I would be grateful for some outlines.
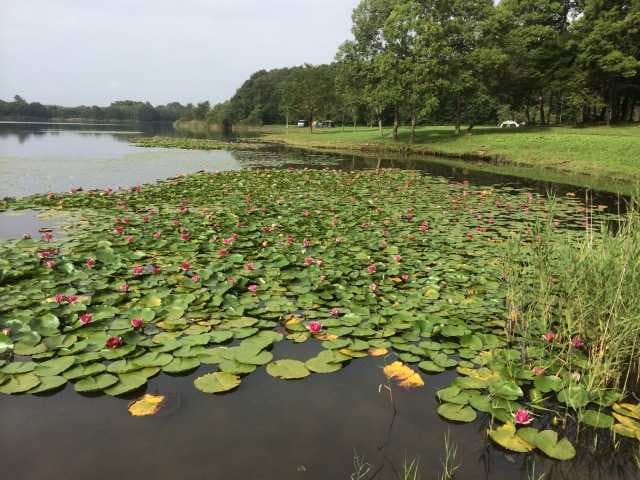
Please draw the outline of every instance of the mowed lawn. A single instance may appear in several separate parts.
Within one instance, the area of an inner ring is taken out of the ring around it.
[[[462,135],[456,135],[452,127],[434,126],[417,128],[414,149],[460,154],[469,153],[500,156],[506,160],[518,164],[549,168],[563,171],[607,177],[622,180],[640,180],[640,125],[608,127],[604,126],[579,128],[575,127],[549,127],[545,128],[501,129],[494,127],[475,127],[469,135],[464,129]],[[408,146],[411,132],[408,128],[401,128],[399,141],[394,141],[389,128],[385,129],[383,137],[376,128],[359,128],[355,131],[351,128],[317,129],[311,134],[309,130],[290,127],[288,131],[281,127],[265,127],[267,139],[276,140],[295,145],[314,147],[328,147],[340,149],[365,149],[369,147],[387,148],[391,151]]]

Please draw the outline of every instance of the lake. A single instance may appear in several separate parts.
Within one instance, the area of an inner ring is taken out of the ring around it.
[[[528,479],[534,462],[536,474],[546,473],[545,479],[633,479],[630,452],[612,452],[586,435],[574,461],[558,463],[536,453],[524,457],[504,452],[486,440],[487,421],[466,425],[447,423],[437,415],[435,391],[450,384],[452,373],[426,377],[426,387],[415,390],[394,389],[392,397],[382,386],[387,383],[382,371],[385,358],[363,358],[332,375],[314,375],[302,381],[284,382],[272,378],[261,369],[246,378],[239,390],[220,396],[206,396],[193,388],[193,378],[203,374],[203,367],[188,375],[160,375],[149,381],[147,392],[164,394],[169,401],[156,417],[132,418],[127,411],[127,404],[140,393],[122,398],[77,394],[70,384],[56,394],[0,396],[0,447],[5,475],[13,480],[45,479],[128,479],[147,478],[188,479],[348,479],[354,470],[354,457],[363,458],[370,466],[366,479],[398,479],[403,462],[418,458],[422,478],[437,478],[445,451],[444,439],[447,434],[458,449],[456,479]],[[336,155],[272,147],[257,151],[192,151],[138,148],[127,143],[132,136],[171,132],[169,127],[102,125],[0,124],[0,198],[80,188],[89,189],[127,187],[203,170],[212,172],[250,168],[315,168],[370,169],[378,166],[417,169],[428,175],[486,185],[526,186],[533,191],[553,190],[562,195],[571,192],[581,199],[585,190],[452,167],[436,162]],[[0,214],[0,238],[18,238],[24,233],[36,234],[39,227],[57,228],[62,221],[54,217],[43,219],[30,210],[22,215]],[[276,356],[305,359],[320,351],[315,343],[280,342],[272,350]],[[595,193],[592,201],[614,208],[618,198],[604,193]]]

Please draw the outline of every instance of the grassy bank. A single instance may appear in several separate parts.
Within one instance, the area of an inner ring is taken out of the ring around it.
[[[265,128],[265,140],[303,147],[328,148],[342,150],[393,152],[399,151],[420,154],[447,155],[460,158],[479,159],[484,158],[498,162],[601,177],[618,180],[640,181],[640,126],[574,128],[570,127],[560,127],[517,129],[500,129],[492,127],[476,127],[470,134],[456,135],[451,127],[430,126],[417,129],[415,144],[410,145],[410,129],[401,128],[399,141],[394,141],[388,128],[382,137],[377,129],[361,128],[354,131],[338,129],[317,130],[312,134],[306,129]]]

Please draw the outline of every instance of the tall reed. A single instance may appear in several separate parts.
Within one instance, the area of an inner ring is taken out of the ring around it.
[[[607,388],[614,388],[624,392],[637,382],[640,365],[640,209],[635,200],[617,222],[601,222],[601,227],[597,230],[590,226],[581,231],[562,231],[554,227],[552,221],[541,223],[534,229],[531,242],[516,237],[508,242],[504,265],[504,274],[507,285],[507,300],[511,312],[508,333],[513,341],[521,344],[523,352],[531,345],[538,343],[545,332],[554,332],[560,340],[578,339],[577,343],[583,342],[587,360],[580,363],[581,381],[589,391],[594,392]],[[563,341],[545,350],[547,360],[565,371],[574,371],[571,341]]]

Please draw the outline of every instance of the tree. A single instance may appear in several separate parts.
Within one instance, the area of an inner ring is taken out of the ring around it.
[[[291,96],[290,100],[292,104],[301,114],[305,115],[309,122],[310,132],[313,133],[313,123],[317,115],[321,113],[327,113],[330,107],[335,104],[335,84],[333,67],[329,65],[323,65],[315,66],[307,64],[295,71],[292,78],[290,92]]]
[[[606,104],[605,117],[607,124],[617,120],[628,120],[632,118],[634,106],[640,97],[640,22],[640,2],[631,0],[616,0],[604,1],[586,0],[582,17],[576,21],[575,30],[578,48],[578,64],[586,71],[586,79],[594,91],[600,92],[600,96]]]

